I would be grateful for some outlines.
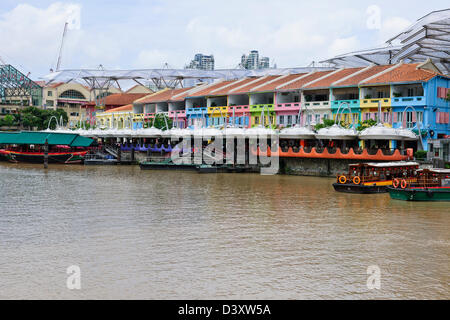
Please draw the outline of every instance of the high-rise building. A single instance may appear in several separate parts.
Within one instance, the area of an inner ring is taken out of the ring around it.
[[[210,70],[214,70],[214,56],[210,55],[196,54],[190,64],[186,66],[186,69],[191,69]]]
[[[269,63],[270,59],[267,57],[259,57],[259,52],[256,50],[252,50],[249,55],[243,54],[241,58],[241,62],[240,65],[242,68],[251,70],[256,69],[269,68]]]

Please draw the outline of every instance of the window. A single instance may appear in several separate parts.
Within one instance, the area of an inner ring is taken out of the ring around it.
[[[423,113],[422,111],[418,111],[417,114],[417,122],[423,122]]]
[[[370,119],[370,113],[365,113],[364,116],[364,120],[366,121]]]
[[[320,114],[316,114],[315,117],[315,121],[316,123],[320,123]]]
[[[284,124],[284,116],[279,116],[279,124]]]
[[[403,112],[397,112],[397,122],[403,122]]]
[[[410,97],[415,96],[414,92],[414,88],[408,88],[407,91],[407,96]]]
[[[407,113],[406,111],[406,127],[409,128],[413,127],[413,113],[412,111],[408,111]]]
[[[52,95],[52,91],[48,91],[48,96],[51,97]]]
[[[46,106],[53,107],[54,105],[54,101],[52,100],[46,100]]]
[[[254,120],[254,124],[259,124],[259,117],[255,117]]]
[[[81,93],[79,91],[73,90],[65,90],[60,96],[60,98],[75,99],[79,99],[86,100],[85,96]]]
[[[323,117],[324,121],[325,120],[329,118],[329,115],[328,114],[324,114]]]
[[[385,122],[385,123],[389,122],[389,114],[388,112],[384,112],[383,115],[383,122]]]
[[[312,120],[312,116],[310,113],[308,116],[308,120],[311,124]]]
[[[292,117],[293,116],[289,115],[287,117],[287,124],[290,125],[292,124]]]

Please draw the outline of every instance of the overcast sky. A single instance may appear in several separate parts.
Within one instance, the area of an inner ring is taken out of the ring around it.
[[[97,68],[101,63],[106,69],[160,68],[167,62],[171,68],[181,68],[191,60],[195,53],[214,54],[217,68],[233,68],[238,65],[241,55],[253,49],[259,50],[261,55],[268,56],[280,67],[294,67],[303,66],[338,54],[382,44],[385,40],[403,30],[416,20],[429,12],[447,8],[448,1],[434,0],[430,1],[416,0],[331,1],[317,0],[311,1],[289,0],[188,0],[130,0],[50,1],[42,0],[24,1],[0,0],[0,56],[5,62],[13,64],[25,73],[30,72],[33,79],[37,79],[55,67],[65,21],[70,22],[62,57],[62,69],[79,68]]]

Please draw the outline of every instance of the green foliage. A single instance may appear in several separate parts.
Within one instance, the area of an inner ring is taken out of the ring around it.
[[[77,124],[75,125],[76,129],[81,129],[79,128],[88,130],[91,129],[95,129],[96,127],[95,125],[91,125],[89,121],[86,121],[81,124],[81,127],[79,122],[75,123]]]
[[[414,153],[414,157],[417,159],[425,159],[427,155],[427,151],[421,150],[419,150]]]
[[[150,122],[149,127],[153,126],[158,129],[166,130],[166,122],[164,119],[164,117],[167,119],[168,129],[172,128],[172,123],[173,123],[172,119],[168,118],[167,116],[157,116],[154,120]]]
[[[25,128],[31,129],[35,127],[39,130],[47,129],[49,122],[50,122],[50,128],[55,130],[56,126],[56,121],[50,121],[53,116],[57,118],[59,123],[61,116],[65,125],[68,121],[67,113],[63,109],[51,110],[45,109],[41,109],[34,107],[27,107],[21,111],[19,115],[18,120]]]
[[[357,129],[359,131],[361,131],[365,129],[376,125],[377,123],[377,121],[372,119],[368,119],[370,120],[365,120],[361,122],[361,120],[358,124]]]
[[[10,114],[8,114],[2,119],[0,119],[0,126],[5,126],[9,127],[14,126],[17,124],[16,120],[14,116]]]
[[[330,119],[323,119],[323,123],[317,124],[314,127],[316,131],[320,129],[330,127],[334,125],[335,121]],[[345,124],[341,121],[340,125],[345,126]]]

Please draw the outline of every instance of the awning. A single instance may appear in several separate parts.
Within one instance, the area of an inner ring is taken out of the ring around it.
[[[49,145],[65,145],[75,147],[87,147],[91,145],[94,140],[89,138],[79,136],[78,134],[64,133],[35,132],[29,131],[23,131],[21,132],[0,132],[0,144],[9,145],[13,144],[20,145],[26,144],[29,145],[33,144],[36,145],[44,145],[47,139]]]

